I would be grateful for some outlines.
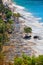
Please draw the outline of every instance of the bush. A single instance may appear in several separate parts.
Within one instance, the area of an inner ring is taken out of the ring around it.
[[[13,12],[9,11],[6,13],[6,17],[9,18],[11,17],[12,13]]]
[[[22,58],[18,57],[14,59],[14,65],[22,65],[23,61],[22,62]]]
[[[14,65],[43,65],[43,55],[39,55],[38,57],[32,56],[32,57],[24,55],[21,57],[23,58],[17,57],[14,59]]]
[[[32,31],[31,27],[25,27],[24,30],[25,33],[31,33]]]

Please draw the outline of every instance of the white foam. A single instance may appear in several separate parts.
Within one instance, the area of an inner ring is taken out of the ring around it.
[[[13,5],[13,6],[20,9],[24,9],[24,7],[14,4]]]

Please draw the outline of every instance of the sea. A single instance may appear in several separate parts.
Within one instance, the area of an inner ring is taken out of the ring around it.
[[[40,21],[41,22],[43,22],[43,4],[43,0],[13,0],[13,2],[14,2],[18,5],[23,6],[27,12],[29,12],[33,14],[33,16],[42,18]]]

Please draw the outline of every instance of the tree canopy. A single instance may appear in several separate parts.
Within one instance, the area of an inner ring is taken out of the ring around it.
[[[24,32],[27,33],[31,33],[32,32],[32,28],[30,27],[24,27]]]

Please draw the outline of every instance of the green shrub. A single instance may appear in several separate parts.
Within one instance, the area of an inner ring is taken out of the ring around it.
[[[27,33],[31,33],[32,31],[31,27],[24,27],[24,32]]]
[[[14,59],[14,65],[22,65],[23,61],[22,58],[18,57]]]

